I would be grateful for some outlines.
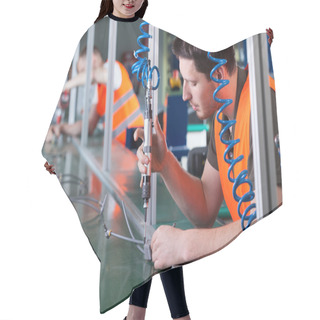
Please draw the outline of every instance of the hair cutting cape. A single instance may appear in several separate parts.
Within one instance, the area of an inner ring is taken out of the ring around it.
[[[146,101],[146,90],[130,69],[137,60],[133,53],[141,48],[136,39],[143,34],[139,28],[143,20],[139,19],[132,22],[116,21],[117,28],[112,30],[113,40],[109,33],[114,21],[108,15],[87,30],[80,41],[66,78],[66,83],[77,76],[81,70],[90,70],[83,75],[90,81],[83,80],[71,89],[62,90],[42,151],[44,157],[54,166],[59,182],[76,210],[84,232],[101,264],[100,275],[100,313],[105,312],[126,299],[135,287],[139,286],[161,270],[156,270],[152,262],[146,255],[145,240],[150,241],[153,233],[161,224],[172,225],[183,230],[195,227],[181,212],[168,191],[160,175],[154,174],[152,183],[150,208],[145,222],[136,152],[139,145],[131,138],[136,127],[143,127],[143,117]],[[142,27],[146,33],[154,32],[152,39],[144,38],[139,41],[146,47],[152,47],[151,68],[156,62],[160,75],[159,87],[153,91],[153,114],[158,114],[159,120],[166,137],[168,147],[187,172],[201,178],[205,161],[219,171],[224,198],[218,215],[213,224],[206,227],[219,228],[237,219],[243,219],[243,225],[261,219],[282,205],[276,189],[281,189],[280,153],[275,98],[274,78],[269,47],[265,33],[237,43],[233,47],[238,79],[235,106],[235,123],[232,130],[225,124],[219,124],[216,114],[205,120],[199,120],[196,112],[183,97],[183,80],[179,68],[179,61],[172,51],[172,45],[176,36],[149,26]],[[114,75],[114,80],[107,83],[93,81],[98,67]],[[223,139],[227,141],[239,139],[241,141],[227,150],[219,135],[222,128],[226,128]],[[66,124],[71,128],[79,127],[79,131],[59,134],[52,129]],[[248,170],[237,189],[233,188],[237,178],[243,170]],[[242,218],[241,213],[251,203],[256,203],[255,207]],[[233,160],[242,155],[244,159],[229,170]],[[242,201],[249,192],[247,202],[238,210],[239,197]],[[212,63],[205,54],[203,64]],[[157,80],[157,72],[153,71],[153,85]],[[108,92],[114,95],[113,99],[105,98]],[[106,61],[112,61],[112,49],[115,61],[113,65]],[[143,51],[139,57],[148,57]]]

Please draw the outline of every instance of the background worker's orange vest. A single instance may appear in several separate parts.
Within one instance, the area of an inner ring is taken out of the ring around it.
[[[126,141],[126,129],[136,127],[143,127],[144,123],[144,120],[140,110],[139,102],[135,93],[127,71],[121,63],[117,62],[120,68],[122,80],[121,85],[118,89],[114,91],[113,110],[113,123],[112,127],[113,131],[113,138],[115,138],[124,145]],[[98,84],[98,95],[97,112],[101,117],[105,114],[106,100],[106,84]]]
[[[242,154],[244,158],[234,166],[234,172],[230,174],[232,178],[236,178],[242,170],[247,169],[250,150],[250,100],[249,77],[248,75],[240,96],[236,119],[236,123],[233,129],[234,131],[234,135],[233,140],[240,139],[240,142],[234,146],[233,157],[235,159]],[[215,117],[214,128],[215,126],[215,141],[218,164],[221,184],[225,201],[231,215],[233,221],[240,219],[237,208],[239,203],[233,198],[232,190],[234,184],[228,180],[228,174],[229,164],[224,160],[223,156],[227,146],[221,142],[219,136],[221,129],[221,125]],[[241,197],[250,190],[247,183],[240,185],[237,189],[237,194]],[[269,76],[269,82],[270,88],[275,89],[274,79]],[[243,213],[246,207],[251,204],[247,202],[241,205],[241,213]],[[220,114],[221,119],[222,114]]]

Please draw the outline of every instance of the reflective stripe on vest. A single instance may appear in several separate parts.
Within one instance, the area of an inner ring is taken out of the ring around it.
[[[132,122],[134,122],[135,119],[141,115],[140,110],[137,110],[133,113],[121,123],[118,127],[113,130],[112,137],[115,138],[123,132],[128,127],[129,127]]]
[[[116,101],[113,106],[113,113],[117,111],[125,102],[135,94],[133,89],[132,89],[123,96]]]
[[[120,88],[114,91],[113,118],[113,137],[115,138],[123,144],[125,144],[126,140],[126,127],[143,127],[144,123],[143,117],[140,111],[140,105],[138,100],[134,92],[133,87],[131,82],[127,71],[121,63],[117,62],[120,67],[122,80]],[[105,114],[106,100],[106,84],[98,84],[98,101],[96,109],[101,118]],[[122,129],[120,132],[120,127]]]
[[[234,145],[233,156],[234,159],[243,154],[244,158],[234,166],[234,170],[229,174],[233,178],[237,177],[241,171],[247,169],[248,159],[250,152],[250,100],[249,77],[248,75],[240,96],[236,119],[236,124],[233,129],[234,133],[233,140],[240,139],[240,142]],[[233,198],[232,190],[233,188],[233,183],[229,181],[228,176],[229,164],[224,159],[224,153],[226,149],[226,145],[221,142],[219,136],[221,129],[221,125],[215,117],[214,123],[215,131],[214,133],[217,157],[221,184],[225,201],[232,217],[233,221],[240,219],[237,208],[239,203]],[[237,194],[241,197],[250,190],[247,183],[240,185],[237,189]],[[274,80],[269,76],[269,84],[271,89],[275,90]],[[242,203],[240,212],[243,213],[245,209],[250,203]]]

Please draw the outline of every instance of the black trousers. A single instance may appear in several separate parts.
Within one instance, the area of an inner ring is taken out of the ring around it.
[[[165,272],[160,274],[162,282],[164,288],[170,311],[172,319],[180,318],[188,315],[189,313],[187,306],[185,294],[184,289],[183,272],[182,267],[178,267]],[[151,279],[143,285],[135,289],[130,298],[129,304],[144,308],[146,308],[148,300],[152,279]]]

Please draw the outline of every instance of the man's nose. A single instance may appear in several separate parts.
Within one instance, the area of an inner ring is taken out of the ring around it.
[[[191,94],[188,87],[187,83],[184,80],[183,87],[183,92],[182,97],[183,101],[186,101],[191,100]]]

